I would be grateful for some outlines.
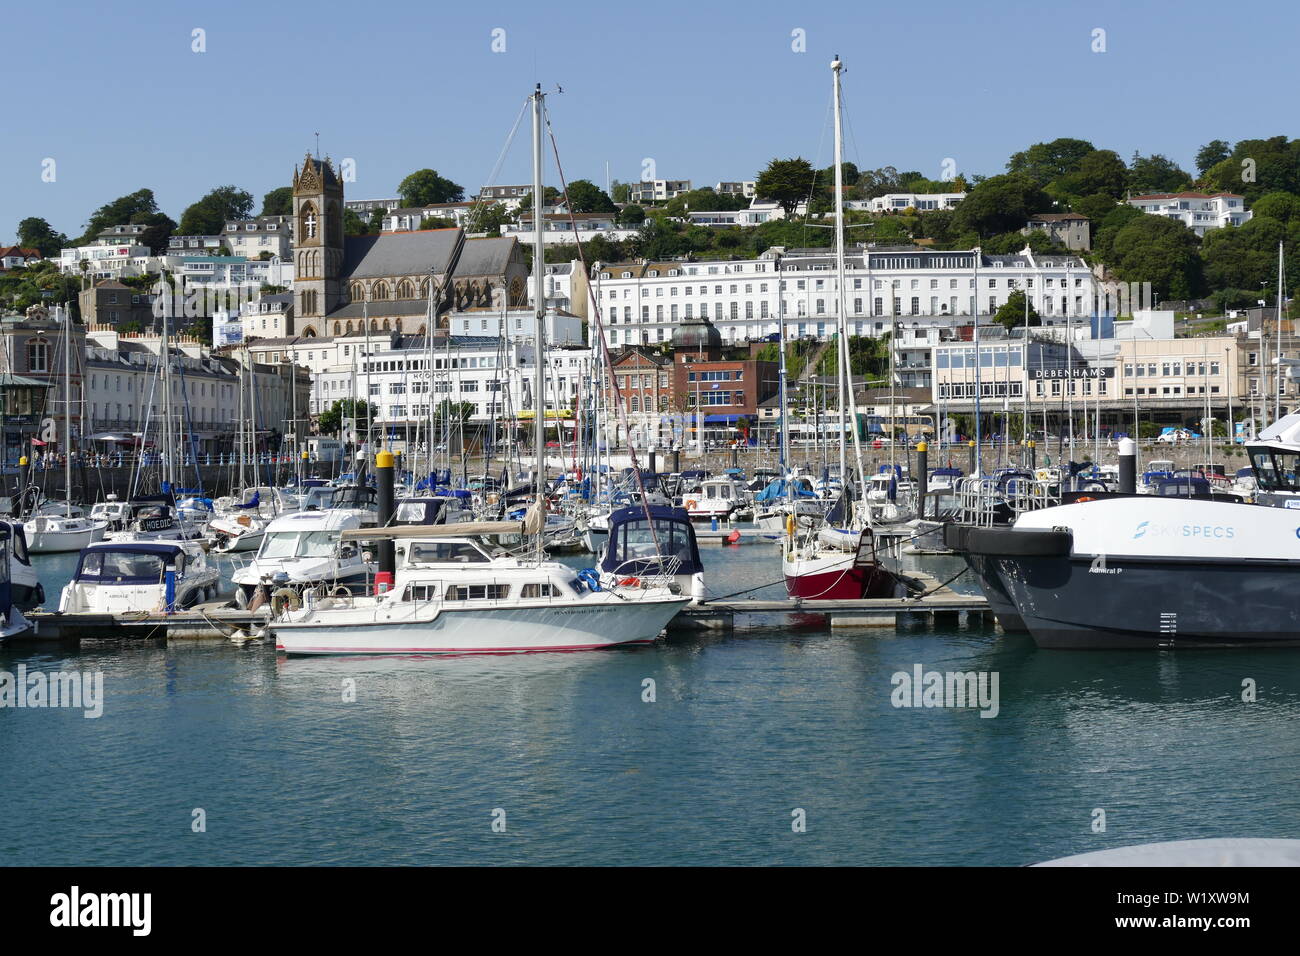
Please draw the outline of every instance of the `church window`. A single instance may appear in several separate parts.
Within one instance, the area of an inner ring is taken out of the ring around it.
[[[390,321],[386,318],[383,322],[382,329],[384,331],[391,331]]]
[[[397,293],[397,298],[402,299],[410,299],[415,298],[415,289],[414,285],[410,280],[404,279],[399,283]]]
[[[386,282],[381,281],[376,283],[372,288],[372,298],[376,301],[380,301],[389,299],[389,289]]]

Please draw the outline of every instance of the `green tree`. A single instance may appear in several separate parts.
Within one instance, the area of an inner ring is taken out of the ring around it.
[[[618,214],[617,221],[618,225],[633,226],[637,226],[644,222],[646,215],[644,208],[636,204],[627,204],[620,209]]]
[[[1187,299],[1195,297],[1202,288],[1202,272],[1197,237],[1179,221],[1159,216],[1141,214],[1121,228],[1114,237],[1112,270],[1120,280],[1128,282],[1151,282],[1153,290],[1168,299]]]
[[[1266,139],[1244,140],[1236,142],[1230,157],[1212,167],[1204,177],[1211,187],[1223,191],[1244,195],[1248,204],[1270,192],[1279,191],[1300,194],[1300,140],[1288,140],[1286,136],[1277,136]]]
[[[512,216],[503,203],[497,202],[488,203],[480,202],[472,208],[468,221],[468,231],[475,233],[483,233],[490,236],[500,236],[502,225],[514,221]]]
[[[419,227],[422,230],[442,229],[455,227],[455,222],[451,219],[440,217],[425,217],[421,219]]]
[[[58,255],[61,249],[67,246],[68,240],[64,234],[55,231],[44,218],[29,217],[20,221],[17,228],[18,246],[39,250],[43,257],[50,258]]]
[[[575,213],[613,213],[616,208],[613,202],[606,193],[589,180],[579,179],[569,183],[567,192],[570,210]]]
[[[435,421],[456,423],[466,421],[470,418],[474,411],[475,407],[471,402],[453,402],[449,399],[444,399],[434,408]]]
[[[775,202],[782,208],[787,217],[792,216],[800,203],[808,198],[814,184],[815,175],[810,163],[801,157],[789,159],[773,159],[763,171],[758,174],[755,185],[756,194],[761,198]]]
[[[119,198],[103,205],[92,214],[87,224],[85,233],[76,241],[75,245],[83,245],[92,242],[100,232],[111,226],[129,223],[135,215],[156,213],[158,209],[152,190],[145,188]]]
[[[1203,176],[1213,167],[1232,156],[1230,144],[1223,140],[1215,139],[1200,148],[1195,156],[1195,165],[1199,173]]]
[[[1117,198],[1123,196],[1128,176],[1128,170],[1123,161],[1117,154],[1109,150],[1094,150],[1081,158],[1077,169],[1058,178],[1048,185],[1047,190],[1053,196],[1066,199],[1099,194]]]
[[[1024,290],[1018,289],[1010,294],[1005,302],[994,315],[993,320],[1009,330],[1015,328],[1023,328],[1026,323],[1026,294]],[[1041,318],[1031,301],[1028,306],[1028,325],[1033,326],[1041,325]]]
[[[345,207],[343,215],[343,228],[345,236],[358,236],[368,234],[370,230],[367,222],[360,217],[354,210]]]
[[[180,235],[217,235],[223,233],[227,220],[247,218],[252,212],[253,195],[232,185],[215,188],[184,211],[178,229]]]
[[[1128,188],[1135,194],[1163,193],[1181,191],[1191,186],[1191,177],[1174,162],[1161,154],[1154,154],[1146,158],[1135,152],[1129,166]]]
[[[381,206],[372,210],[368,223],[368,232],[372,234],[380,234],[383,230],[383,222],[388,212]]]
[[[1072,138],[1059,138],[1048,143],[1038,143],[1021,152],[1014,153],[1007,164],[1008,173],[1022,175],[1040,187],[1078,170],[1085,156],[1096,151],[1091,142]]]
[[[138,237],[139,244],[149,247],[153,255],[162,255],[168,247],[168,240],[175,231],[177,224],[162,212],[156,212],[151,214],[142,213],[137,214],[131,218],[131,224],[142,224],[148,226]]]
[[[265,194],[260,215],[265,216],[284,216],[293,215],[292,186],[283,186],[272,190]]]
[[[435,170],[426,168],[416,171],[404,178],[398,186],[398,193],[404,207],[416,208],[437,204],[462,201],[464,196],[463,187],[441,176]]]
[[[1031,177],[1020,174],[991,177],[976,185],[954,211],[952,227],[959,232],[972,232],[981,238],[1024,228],[1029,214],[1050,209],[1051,201]]]
[[[1095,224],[1099,223],[1117,207],[1117,200],[1108,194],[1093,194],[1074,200],[1071,205],[1073,211],[1088,218]]]
[[[614,180],[611,184],[611,197],[616,204],[627,203],[629,200],[631,185]]]
[[[322,434],[338,435],[348,420],[356,420],[361,423],[359,431],[364,431],[364,422],[373,421],[379,416],[379,408],[370,402],[348,398],[335,401],[330,408],[320,413],[318,417],[318,428]]]

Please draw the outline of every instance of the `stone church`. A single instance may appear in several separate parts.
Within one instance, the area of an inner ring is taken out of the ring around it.
[[[446,312],[527,307],[528,268],[517,238],[468,238],[462,229],[451,228],[360,236],[344,236],[344,188],[329,159],[319,160],[308,154],[293,176],[293,213],[295,217],[294,326],[301,337],[343,336],[364,330],[423,335],[427,329],[431,300],[437,328],[446,328]]]

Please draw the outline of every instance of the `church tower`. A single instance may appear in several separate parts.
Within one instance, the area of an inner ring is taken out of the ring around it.
[[[300,335],[313,336],[324,333],[324,317],[344,303],[341,275],[344,254],[343,205],[344,193],[342,183],[328,158],[322,161],[307,154],[301,169],[295,167],[293,183],[294,245],[295,276],[294,285],[295,326]]]

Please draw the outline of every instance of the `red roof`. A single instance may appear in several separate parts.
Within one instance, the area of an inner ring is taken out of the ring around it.
[[[37,249],[33,248],[26,248],[13,245],[15,246],[0,247],[0,258],[20,256],[24,258],[34,258],[38,259],[42,258],[41,252]]]

